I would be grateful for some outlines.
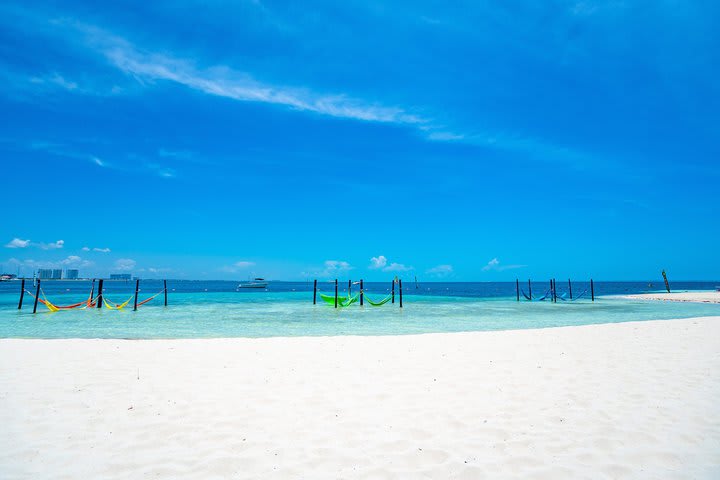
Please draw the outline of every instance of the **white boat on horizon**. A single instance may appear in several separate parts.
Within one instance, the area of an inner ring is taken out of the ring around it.
[[[238,283],[237,289],[245,289],[249,288],[256,289],[262,289],[267,288],[269,282],[262,278],[257,278],[244,282]]]

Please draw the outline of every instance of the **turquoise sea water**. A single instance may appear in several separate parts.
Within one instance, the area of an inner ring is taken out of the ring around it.
[[[26,296],[23,310],[17,311],[19,283],[11,281],[0,288],[0,338],[195,338],[348,335],[390,335],[424,333],[519,329],[720,315],[720,305],[628,300],[599,296],[592,303],[588,295],[575,302],[516,302],[515,284],[426,284],[406,287],[403,309],[391,302],[379,307],[355,305],[337,310],[318,299],[318,305],[312,305],[312,287],[305,283],[272,284],[267,291],[235,291],[236,282],[169,283],[169,307],[163,307],[162,295],[133,313],[132,305],[121,311],[102,309],[72,310],[51,313],[42,305],[38,305],[38,314],[32,315],[32,297]],[[88,298],[89,282],[47,282],[43,289],[51,300],[58,304],[70,304]],[[115,302],[125,301],[132,293],[133,285],[107,282],[106,296]],[[635,284],[599,284],[596,289],[603,293],[638,293],[644,286]],[[365,287],[373,300],[380,300],[389,289],[383,284],[369,284]],[[161,283],[145,282],[140,299],[160,291]],[[539,283],[532,291],[542,294],[547,289]],[[585,286],[577,283],[575,295],[583,291]],[[329,294],[334,287],[324,283],[324,291]],[[565,293],[566,288],[558,283],[559,293]]]

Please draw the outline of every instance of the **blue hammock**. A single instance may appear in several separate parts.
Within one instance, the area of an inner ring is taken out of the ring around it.
[[[579,299],[584,296],[587,292],[587,289],[585,289],[581,294],[571,299],[570,300],[570,301],[574,301]]]
[[[521,291],[526,300],[531,301],[544,301],[549,296],[551,291],[547,290],[544,295],[540,298],[536,298],[534,299],[529,296],[521,289]]]

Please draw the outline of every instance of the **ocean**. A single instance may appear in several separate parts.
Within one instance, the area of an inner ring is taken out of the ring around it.
[[[558,301],[527,302],[521,294],[517,302],[515,282],[422,282],[417,285],[412,281],[403,282],[403,308],[399,308],[399,289],[394,302],[375,307],[368,304],[335,309],[318,298],[317,306],[312,304],[312,282],[271,282],[266,289],[237,289],[238,282],[168,280],[168,306],[164,307],[162,294],[133,312],[131,302],[124,310],[81,309],[50,312],[43,304],[38,304],[38,314],[32,315],[33,298],[26,293],[22,310],[17,310],[20,288],[20,281],[0,282],[0,338],[131,338],[135,339],[357,335],[397,335],[427,333],[522,329],[720,315],[720,305],[621,299],[617,295],[664,291],[663,283],[633,282],[594,282],[596,299],[591,301],[588,282],[572,282],[573,296],[578,300],[570,301],[567,281],[557,281]],[[90,281],[42,281],[42,287],[49,300],[58,306],[87,300],[90,290]],[[105,297],[117,304],[133,297],[135,282],[105,281]],[[375,302],[389,295],[391,283],[366,282],[364,286],[367,296]],[[672,291],[695,290],[714,290],[720,282],[672,282]],[[162,291],[162,281],[146,280],[141,282],[140,301]],[[532,284],[533,297],[543,296],[549,288],[549,280]],[[319,282],[319,291],[329,295],[334,295],[334,283]],[[346,280],[339,283],[340,295],[346,295]],[[519,284],[526,294],[528,290],[526,281]],[[32,282],[27,281],[25,287],[34,292]],[[352,285],[353,295],[359,291],[359,285]]]

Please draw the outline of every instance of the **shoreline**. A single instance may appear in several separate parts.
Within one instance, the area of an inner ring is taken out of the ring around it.
[[[661,293],[635,294],[619,296],[620,298],[642,300],[679,302],[698,303],[713,303],[720,304],[720,291],[681,291],[683,292]]]
[[[235,338],[132,341],[105,339],[0,339],[0,420],[7,432],[0,440],[0,475],[4,478],[135,478],[146,475],[161,478],[450,478],[583,478],[601,476],[631,478],[716,478],[720,470],[717,448],[720,437],[720,408],[715,400],[720,394],[720,316],[687,319],[631,322],[521,330],[378,336]]]

